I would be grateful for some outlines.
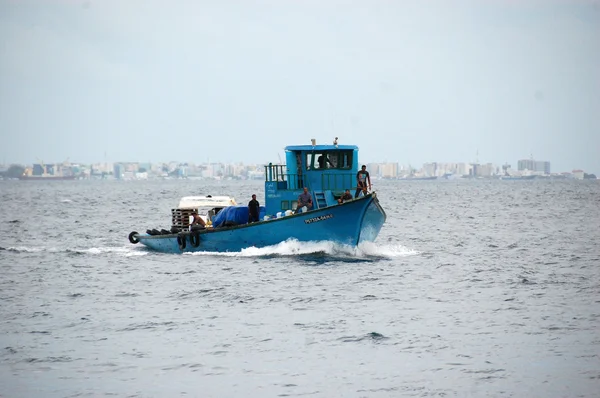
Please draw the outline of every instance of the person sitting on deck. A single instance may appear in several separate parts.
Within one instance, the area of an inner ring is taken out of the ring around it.
[[[295,213],[299,213],[303,207],[306,207],[307,211],[312,209],[313,203],[311,194],[308,192],[308,188],[304,186],[303,193],[299,195],[298,200],[297,207],[295,211]]]
[[[341,204],[347,201],[349,201],[353,199],[352,194],[351,194],[349,189],[346,189],[345,193],[338,199],[338,203]]]
[[[190,227],[196,227],[205,228],[206,226],[206,224],[204,220],[200,217],[196,211],[192,211],[191,215],[193,218],[192,223],[191,221]]]

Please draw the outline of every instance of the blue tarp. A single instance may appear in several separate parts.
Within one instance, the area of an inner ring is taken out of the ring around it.
[[[225,226],[244,224],[247,224],[248,220],[248,206],[230,206],[224,208],[215,215],[212,220],[213,226],[215,228]],[[259,220],[262,220],[265,214],[265,207],[260,205],[259,210]]]

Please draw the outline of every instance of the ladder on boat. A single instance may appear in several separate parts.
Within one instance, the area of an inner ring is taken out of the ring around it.
[[[315,191],[314,193],[317,205],[317,208],[320,208],[327,207],[327,203],[326,201],[324,192],[320,191],[322,192]]]

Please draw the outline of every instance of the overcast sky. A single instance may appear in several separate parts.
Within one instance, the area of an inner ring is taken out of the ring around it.
[[[340,143],[359,145],[362,162],[388,161],[419,166],[424,162],[486,162],[515,164],[521,158],[552,161],[552,171],[570,171],[576,168],[600,174],[600,0],[403,0],[389,1],[293,0],[215,0],[211,1],[97,0],[0,0],[0,162],[33,163],[39,159],[46,162],[169,161],[277,162],[287,144],[329,143],[338,135]]]

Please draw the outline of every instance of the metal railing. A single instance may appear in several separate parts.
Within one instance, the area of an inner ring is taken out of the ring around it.
[[[278,181],[286,181],[285,176],[286,178],[286,165],[274,165],[270,164],[265,166],[265,178],[267,182]]]
[[[270,164],[265,166],[265,182],[277,182],[278,189],[287,190],[297,190],[306,187],[311,188],[306,175],[302,174],[295,174],[287,173],[287,169],[285,165],[274,165]],[[355,177],[353,173],[321,173],[321,190],[329,190],[341,192],[347,189],[352,190],[356,188]]]
[[[295,174],[287,173],[287,169],[285,165],[274,165],[270,164],[265,166],[265,181],[270,182],[278,182],[278,189],[287,190],[296,190],[300,189],[304,187],[309,187],[306,176],[301,174]]]

